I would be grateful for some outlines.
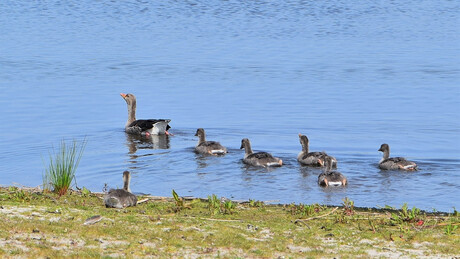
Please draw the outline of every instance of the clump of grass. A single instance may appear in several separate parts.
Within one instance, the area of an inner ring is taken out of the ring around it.
[[[223,212],[223,214],[233,214],[235,207],[236,209],[236,204],[229,200],[228,200],[224,202],[222,206],[221,204],[221,212]]]
[[[324,209],[318,204],[310,204],[312,205],[304,204],[300,203],[299,205],[295,205],[293,202],[292,204],[290,204],[288,208],[292,216],[293,215],[306,216],[310,216],[316,213]]]
[[[213,195],[208,196],[208,206],[209,212],[213,215],[219,212],[220,212],[220,203],[221,203],[217,196],[215,194],[211,194]]]
[[[459,227],[451,224],[450,224],[448,225],[447,225],[445,229],[444,228],[444,232],[447,233],[445,234],[449,236],[453,234],[454,232],[454,231]]]
[[[234,203],[230,200],[222,201],[214,194],[210,195],[208,195],[208,202],[207,206],[209,211],[211,215],[214,215],[219,213],[224,214],[233,214],[234,211],[236,207],[236,203]]]
[[[248,202],[249,207],[263,207],[264,205],[265,204],[261,201],[250,199],[249,200],[249,204]]]
[[[174,210],[176,212],[178,212],[185,208],[190,209],[190,207],[186,205],[184,199],[178,195],[174,189],[173,188],[172,193],[173,197],[175,201],[176,206]]]
[[[83,154],[84,149],[86,145],[86,139],[81,143],[79,143],[75,140],[69,145],[62,139],[59,150],[56,152],[53,147],[53,152],[49,154],[49,159],[50,159],[48,167],[45,171],[43,178],[43,186],[45,190],[50,190],[56,193],[60,196],[66,194],[68,190],[75,181],[75,173],[80,161]]]
[[[349,216],[354,214],[354,201],[353,201],[347,197],[346,196],[343,200],[344,214],[348,215]]]
[[[448,224],[450,225],[446,225],[445,230],[445,234],[448,235],[452,235],[454,231],[459,227],[456,225]]]
[[[408,209],[408,207],[407,203],[404,203],[399,212],[399,215],[395,213],[392,213],[391,219],[391,223],[395,225],[400,224],[404,222],[412,223],[420,220],[422,214],[419,208],[413,207],[412,209]]]

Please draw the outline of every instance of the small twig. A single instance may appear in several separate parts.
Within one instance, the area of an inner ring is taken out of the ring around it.
[[[229,222],[242,222],[241,218],[240,220],[228,220],[220,219],[204,218],[199,218],[197,219],[205,220],[214,221]]]
[[[102,220],[102,216],[98,215],[94,216],[93,216],[87,219],[86,220],[83,224],[84,225],[91,225],[96,223]]]
[[[139,200],[138,199],[137,204],[143,203],[148,201],[150,199],[148,198],[144,198],[146,199]]]
[[[456,225],[460,225],[460,223],[452,223],[445,222],[441,223],[432,225],[422,226],[424,229],[433,228],[440,226],[445,226],[450,225],[454,226]]]
[[[305,219],[298,219],[294,222],[296,223],[300,221],[301,223],[301,221],[305,221],[321,218],[329,215],[336,211],[338,208],[339,207],[335,207],[334,209],[327,213],[323,215],[319,216],[317,216]]]
[[[311,229],[311,227],[306,223],[301,220],[297,220],[293,223],[298,224],[296,223],[301,223],[309,229]]]

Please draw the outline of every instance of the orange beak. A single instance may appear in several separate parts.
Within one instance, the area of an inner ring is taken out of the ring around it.
[[[126,97],[126,94],[122,93],[119,94],[124,98]]]

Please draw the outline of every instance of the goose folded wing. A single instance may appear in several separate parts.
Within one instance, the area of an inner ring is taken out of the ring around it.
[[[254,158],[252,157],[259,159],[273,158],[274,157],[270,154],[265,152],[257,152],[259,153],[255,153],[249,156],[249,157]]]
[[[319,158],[323,158],[328,155],[327,154],[323,152],[309,152],[311,153],[307,153],[302,156],[302,159],[305,159],[311,157]]]
[[[153,128],[154,125],[159,122],[168,123],[168,121],[167,120],[159,119],[150,119],[148,120],[137,120],[131,123],[128,127],[138,127],[142,129],[143,130],[147,130]],[[171,126],[167,125],[166,129],[167,131],[170,127]]]
[[[390,161],[396,163],[402,163],[406,162],[406,159],[402,157],[392,157],[394,158],[389,158],[386,160],[382,162]]]

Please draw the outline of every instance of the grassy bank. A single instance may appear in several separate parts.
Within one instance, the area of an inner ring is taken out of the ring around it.
[[[102,256],[115,257],[222,257],[226,258],[245,257],[339,257],[343,258],[394,257],[460,257],[460,218],[458,213],[446,214],[427,214],[416,209],[382,210],[355,208],[352,201],[345,200],[342,207],[327,207],[319,205],[268,205],[255,201],[238,204],[216,198],[187,200],[179,198],[151,198],[137,206],[120,210],[104,208],[101,195],[85,192],[71,192],[61,197],[55,194],[32,189],[21,189],[14,187],[0,188],[0,257],[98,257]],[[85,224],[86,219],[97,215],[96,223]]]

